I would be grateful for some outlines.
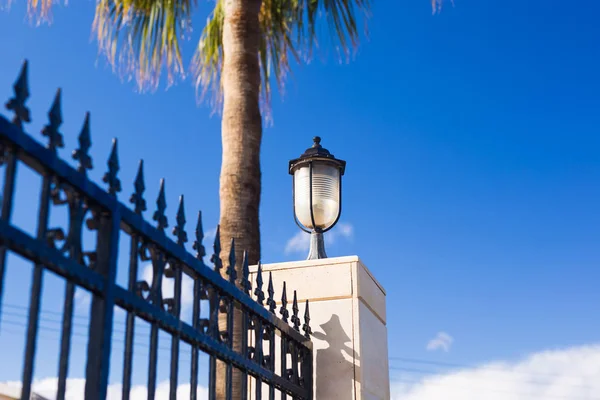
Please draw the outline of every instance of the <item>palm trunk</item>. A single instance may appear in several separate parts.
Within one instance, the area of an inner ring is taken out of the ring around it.
[[[224,4],[225,18],[223,32],[223,42],[224,60],[222,74],[224,98],[222,124],[222,143],[223,149],[220,182],[220,225],[223,248],[221,256],[226,266],[228,258],[230,238],[235,238],[238,277],[242,277],[241,270],[242,252],[248,250],[250,265],[258,263],[260,256],[259,208],[261,187],[260,156],[260,148],[262,136],[262,123],[259,104],[260,86],[260,71],[258,55],[261,36],[259,24],[259,15],[261,0],[225,0]],[[225,364],[217,363],[217,399],[225,399]],[[235,312],[233,339],[235,349],[239,351],[242,337],[240,312]],[[241,375],[234,370],[232,383],[233,389],[233,400],[246,400],[241,398]],[[226,318],[219,318],[222,331],[226,328]]]
[[[223,34],[224,61],[222,75],[224,98],[222,125],[222,166],[220,180],[220,205],[221,211],[220,222],[221,236],[224,242],[224,255],[228,254],[227,246],[230,238],[235,238],[239,261],[244,248],[248,251],[251,265],[259,261],[260,253],[259,207],[261,186],[260,157],[260,148],[262,136],[262,123],[259,104],[260,86],[260,71],[258,55],[261,34],[258,22],[261,0],[225,0],[225,18]]]

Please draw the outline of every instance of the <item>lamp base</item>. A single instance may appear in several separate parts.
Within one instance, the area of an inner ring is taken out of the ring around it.
[[[324,242],[323,233],[312,231],[310,239],[310,247],[309,254],[307,260],[323,259],[327,257],[325,250]]]

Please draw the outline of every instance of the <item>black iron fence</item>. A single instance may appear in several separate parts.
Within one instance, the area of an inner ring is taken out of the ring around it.
[[[63,147],[61,104],[61,94],[59,90],[48,114],[49,120],[41,132],[48,144],[44,147],[24,132],[23,125],[31,120],[26,101],[29,96],[26,61],[14,86],[14,95],[5,106],[14,114],[11,122],[0,115],[0,163],[4,171],[0,218],[0,314],[8,252],[13,252],[30,261],[33,265],[22,376],[21,400],[31,398],[41,307],[41,291],[44,274],[51,270],[66,280],[60,337],[57,400],[65,397],[72,337],[75,288],[80,287],[92,293],[85,374],[85,399],[106,399],[110,368],[123,368],[122,399],[129,399],[132,380],[135,319],[140,318],[150,324],[150,337],[147,382],[148,399],[154,399],[156,391],[159,332],[167,332],[171,338],[170,369],[170,399],[175,399],[178,384],[180,343],[191,345],[190,399],[197,399],[199,351],[209,355],[208,397],[216,400],[217,379],[225,379],[225,399],[232,399],[232,371],[241,376],[240,388],[243,398],[263,399],[262,388],[266,386],[265,396],[270,398],[312,399],[312,345],[307,301],[302,325],[295,294],[289,315],[285,284],[278,311],[271,280],[265,296],[260,266],[254,288],[250,281],[247,256],[242,260],[235,260],[234,244],[225,268],[220,257],[221,247],[218,229],[214,242],[213,269],[204,264],[203,231],[199,212],[193,245],[195,256],[184,248],[187,238],[182,195],[179,204],[172,240],[164,233],[168,226],[164,184],[162,180],[153,218],[156,227],[145,221],[142,214],[146,209],[143,162],[139,167],[130,201],[133,205],[132,211],[115,197],[121,190],[117,144],[115,139],[103,180],[109,188],[105,191],[85,175],[92,167],[89,114],[85,117],[78,148],[72,153],[78,167],[74,168],[58,157],[57,149]],[[38,207],[37,234],[34,238],[11,221],[18,170],[23,163],[42,178]],[[110,365],[114,312],[116,306],[126,310],[124,365]],[[122,288],[116,280],[118,246],[124,236],[129,240],[128,285]],[[193,280],[193,308],[191,325],[181,319],[182,280],[185,275]],[[57,207],[65,207],[69,216],[65,229],[49,225],[50,215]],[[152,278],[150,283],[138,278],[139,262],[151,262]],[[85,252],[81,237],[85,231],[95,234],[94,250]],[[173,282],[174,296],[166,299],[161,290],[163,279]],[[224,377],[217,374],[217,359],[226,364]],[[238,279],[235,268],[237,261],[242,263],[242,276]],[[234,345],[234,332],[241,330],[241,343]],[[222,268],[226,269],[228,280],[221,277]],[[242,314],[242,318],[234,318],[235,311]]]

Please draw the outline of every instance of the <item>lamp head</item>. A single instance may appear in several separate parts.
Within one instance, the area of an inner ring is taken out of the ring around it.
[[[321,137],[313,137],[313,145],[304,152],[300,157],[289,162],[289,172],[293,177],[293,190],[294,212],[296,222],[300,228],[307,232],[322,234],[332,228],[338,222],[341,212],[341,180],[345,170],[346,162],[335,158],[329,151],[321,146]]]

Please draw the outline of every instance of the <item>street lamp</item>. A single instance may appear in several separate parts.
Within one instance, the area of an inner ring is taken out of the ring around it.
[[[293,197],[295,222],[303,231],[311,234],[309,255],[307,259],[318,259],[327,258],[324,246],[323,234],[331,229],[338,222],[341,212],[341,199],[342,177],[345,171],[346,162],[335,158],[331,153],[320,145],[321,137],[313,137],[313,146],[306,150],[300,157],[289,162],[289,172],[293,177]]]

